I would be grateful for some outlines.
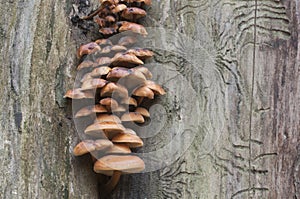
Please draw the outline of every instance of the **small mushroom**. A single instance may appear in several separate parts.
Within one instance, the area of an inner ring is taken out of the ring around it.
[[[94,63],[94,67],[105,65],[109,65],[111,62],[111,58],[109,57],[101,57],[95,60],[97,61]]]
[[[135,37],[129,36],[125,36],[121,38],[120,39],[118,42],[119,45],[121,45],[125,46],[133,44],[137,42],[137,39]]]
[[[105,21],[109,22],[110,23],[114,23],[116,21],[115,17],[114,17],[110,15],[109,15],[105,17]]]
[[[79,99],[93,99],[94,97],[94,93],[90,91],[81,91],[83,90],[76,88],[78,89],[68,90],[64,96],[64,98]]]
[[[149,112],[146,108],[140,107],[139,107],[135,109],[135,112],[139,113],[143,116],[146,117],[150,117],[150,113]]]
[[[95,41],[98,45],[102,47],[103,46],[113,45],[112,44],[112,42],[108,39],[99,39]]]
[[[132,156],[128,155],[127,156],[115,155],[107,155],[97,160],[95,164],[94,165],[94,170],[96,173],[100,173],[108,176],[112,176],[108,183],[104,187],[107,193],[109,193],[114,189],[118,182],[122,174],[133,173],[137,173],[142,171],[145,169],[145,165],[143,161],[143,160],[136,156]]]
[[[118,116],[110,114],[100,114],[100,116],[99,114],[95,120],[95,123],[112,122],[121,124],[122,123]]]
[[[93,78],[95,79],[88,79],[82,83],[81,89],[84,90],[95,89],[104,87],[107,83],[107,81],[103,79],[97,78]]]
[[[121,15],[124,18],[128,20],[134,21],[147,15],[146,11],[140,8],[134,7],[130,7],[125,9],[124,9]]]
[[[133,93],[133,95],[140,97],[146,97],[150,99],[154,99],[154,93],[151,89],[146,86],[142,86],[142,87],[136,89]]]
[[[102,75],[107,75],[111,70],[111,68],[107,66],[100,66],[102,67],[95,68],[90,74],[90,76],[95,77],[104,76]]]
[[[106,47],[102,48],[101,53],[102,54],[107,54],[111,52],[111,46],[104,46]]]
[[[134,98],[130,97],[128,98],[123,98],[121,102],[121,104],[131,105],[135,107],[137,106],[137,102]]]
[[[111,60],[111,64],[115,66],[122,66],[129,67],[131,66],[144,64],[144,62],[134,55],[133,54],[121,53],[117,53]]]
[[[124,4],[118,4],[118,5],[114,7],[111,11],[115,14],[120,12],[126,9],[128,7]]]
[[[115,45],[111,47],[111,51],[120,52],[125,51],[128,49],[124,46],[120,45]]]
[[[87,127],[84,132],[87,134],[97,136],[98,133],[101,132],[105,132],[106,134],[113,133],[119,133],[124,131],[125,129],[123,125],[115,122],[104,122],[100,123],[95,123]]]
[[[76,145],[74,149],[73,150],[73,154],[76,156],[80,156],[85,154],[90,153],[97,150],[102,150],[111,147],[113,147],[113,143],[107,139],[100,139],[96,140],[85,140]]]
[[[116,27],[107,27],[105,28],[98,29],[100,30],[98,31],[104,35],[110,35],[116,33],[117,31]]]
[[[75,118],[87,116],[92,114],[93,113],[107,113],[108,111],[105,106],[98,104],[95,105],[84,107],[78,111],[75,115]]]
[[[151,58],[153,56],[153,52],[149,50],[141,48],[133,48],[135,49],[130,49],[125,53],[133,54],[139,58],[145,60],[143,59]]]
[[[93,79],[93,76],[92,78],[91,73],[86,73],[82,78],[80,81],[82,83],[89,79]]]
[[[99,16],[95,16],[97,17],[94,17],[94,22],[96,22],[99,26],[99,27],[103,28],[101,27],[105,27],[106,23],[106,20],[102,18],[99,17]]]
[[[141,147],[143,146],[143,142],[139,136],[132,134],[128,133],[124,134],[126,133],[120,133],[118,134],[112,138],[112,142],[114,143],[125,144],[129,146],[131,148],[136,148]]]
[[[110,97],[102,99],[101,99],[99,103],[104,106],[106,106],[107,110],[111,110],[110,111],[117,108],[118,106],[118,102],[112,98],[108,98]]]
[[[120,28],[119,27],[119,32],[130,31],[134,32],[135,33],[140,34],[144,36],[146,36],[148,34],[144,26],[142,26],[142,25],[131,22],[128,22],[126,21],[121,23],[122,24]]]
[[[81,45],[77,52],[77,57],[80,58],[84,55],[91,54],[101,50],[101,48],[96,42],[92,42],[84,45]]]
[[[133,130],[128,128],[127,127],[123,133],[126,134],[131,134],[136,135],[136,132]]]
[[[127,89],[119,84],[118,84],[111,82],[107,84],[101,89],[100,95],[103,97],[110,96],[114,94],[116,94],[122,98],[128,98],[128,93]]]
[[[128,112],[130,113],[126,113],[121,116],[121,121],[124,122],[133,122],[140,123],[144,123],[144,119],[142,115],[140,114],[142,113],[136,112]]]
[[[115,67],[108,73],[107,78],[110,81],[116,81],[123,77],[124,77],[130,74],[130,73],[127,68],[121,67]]]
[[[77,67],[77,70],[82,70],[80,69],[86,68],[93,67],[94,63],[94,62],[86,60],[84,60],[84,61],[80,63]]]
[[[142,72],[147,79],[151,79],[152,78],[152,74],[149,70],[149,69],[143,66],[138,66],[133,68],[130,70],[138,71]]]
[[[106,154],[111,154],[122,153],[126,154],[131,153],[131,151],[129,147],[125,144],[113,144],[113,146],[109,148],[106,152]]]
[[[165,95],[166,93],[164,89],[158,84],[157,84],[154,82],[149,80],[147,81],[146,82],[146,86],[152,90],[153,90],[154,93],[160,95]]]

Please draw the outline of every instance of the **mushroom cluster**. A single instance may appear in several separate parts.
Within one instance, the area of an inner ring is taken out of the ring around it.
[[[145,60],[153,57],[153,52],[148,49],[134,47],[137,41],[136,35],[146,35],[146,31],[144,27],[135,23],[137,19],[145,16],[146,12],[139,7],[151,4],[151,0],[100,0],[101,5],[96,11],[84,19],[89,19],[93,18],[99,25],[101,34],[111,34],[128,30],[134,35],[128,36],[123,36],[116,42],[103,38],[87,44],[81,45],[77,52],[77,57],[83,61],[76,67],[80,75],[80,84],[73,89],[66,92],[65,97],[77,100],[93,99],[96,101],[91,105],[85,106],[78,110],[74,116],[76,118],[93,118],[91,123],[88,124],[84,130],[84,136],[86,139],[82,141],[75,147],[73,152],[75,156],[79,156],[90,153],[94,160],[94,171],[111,177],[110,181],[105,185],[107,193],[113,190],[117,183],[121,174],[125,174],[141,172],[145,167],[144,161],[137,156],[132,154],[132,148],[143,147],[143,141],[133,129],[128,128],[129,123],[143,124],[150,117],[150,113],[143,105],[144,99],[154,99],[156,95],[164,95],[165,91],[160,85],[151,80],[152,74],[144,64]],[[117,21],[121,19],[128,21]],[[86,59],[88,56],[93,58]]]

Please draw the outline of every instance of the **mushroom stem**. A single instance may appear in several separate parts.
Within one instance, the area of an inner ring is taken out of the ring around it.
[[[102,11],[103,7],[104,6],[100,6],[98,9],[91,14],[87,16],[81,17],[82,20],[87,20],[91,19],[95,16]]]
[[[114,189],[118,182],[122,173],[121,171],[114,171],[112,176],[110,180],[106,183],[104,187],[107,193],[109,193]]]

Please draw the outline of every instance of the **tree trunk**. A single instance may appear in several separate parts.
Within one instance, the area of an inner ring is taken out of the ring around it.
[[[153,61],[158,67],[153,67],[155,78],[161,82],[167,91],[167,95],[154,102],[163,105],[154,110],[163,110],[159,116],[153,119],[153,126],[157,120],[162,127],[145,139],[145,146],[136,153],[145,155],[146,170],[151,172],[123,176],[110,198],[277,198],[300,198],[300,107],[300,56],[298,50],[299,43],[300,5],[297,0],[252,0],[244,1],[228,0],[166,1],[153,1],[153,5],[148,10],[148,17],[142,22],[149,28],[150,47],[154,47],[156,57]],[[73,147],[80,141],[80,135],[72,119],[72,102],[63,98],[65,91],[72,88],[75,81],[77,60],[76,51],[80,44],[94,40],[98,37],[97,28],[92,26],[90,22],[79,23],[74,16],[86,14],[97,7],[98,1],[69,1],[40,0],[2,1],[0,9],[2,18],[0,25],[0,46],[2,69],[0,73],[1,110],[0,169],[0,198],[98,198],[102,192],[101,187],[107,181],[106,177],[96,175],[92,170],[93,164],[89,156],[77,157],[72,156]],[[150,128],[140,128],[140,133],[145,135]]]

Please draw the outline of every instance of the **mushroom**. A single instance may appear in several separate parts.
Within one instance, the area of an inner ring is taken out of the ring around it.
[[[108,176],[112,176],[108,183],[104,187],[107,193],[111,192],[114,189],[118,182],[122,174],[133,173],[137,173],[142,171],[145,169],[145,165],[143,161],[143,160],[136,156],[127,155],[120,156],[122,155],[107,155],[97,160],[95,164],[94,165],[94,170],[96,173],[100,173]]]
[[[153,91],[155,94],[164,95],[166,94],[165,90],[158,84],[157,84],[154,82],[149,80],[147,81],[146,82],[146,86],[152,90],[153,90]]]
[[[116,109],[118,106],[118,102],[112,98],[108,98],[110,97],[102,99],[101,99],[99,103],[104,106],[106,106],[107,110],[111,111],[112,109]]]
[[[121,67],[114,67],[108,74],[106,78],[110,81],[116,81],[123,77],[124,77],[130,74],[130,73],[127,68]]]
[[[130,7],[125,9],[124,9],[121,15],[124,18],[128,20],[134,21],[147,15],[146,11],[140,8],[134,7]]]
[[[77,57],[80,58],[84,55],[91,54],[97,51],[100,51],[101,49],[101,48],[96,42],[92,42],[84,45],[81,45],[77,52]]]
[[[137,39],[135,37],[129,36],[125,36],[121,38],[120,39],[118,42],[119,45],[121,45],[125,46],[133,44],[137,42]]]
[[[85,140],[76,145],[74,149],[73,150],[73,154],[76,156],[80,156],[85,154],[90,153],[97,150],[102,150],[111,147],[113,147],[113,143],[107,139],[100,139],[96,140]]]
[[[101,91],[100,95],[103,97],[108,96],[112,96],[110,95],[116,94],[122,98],[128,98],[128,93],[127,89],[119,84],[118,84],[111,82],[107,84],[101,89]]]
[[[103,28],[99,29],[99,32],[105,35],[110,35],[116,33],[117,31],[116,27],[106,27],[108,28]]]
[[[94,93],[90,91],[82,91],[81,89],[77,88],[78,89],[68,90],[64,96],[64,98],[79,99],[93,99],[94,97]]]
[[[146,86],[142,86],[138,88],[133,92],[133,95],[140,97],[146,97],[150,99],[154,99],[154,93],[151,89]]]
[[[135,112],[139,113],[143,116],[146,117],[150,117],[150,113],[149,112],[146,108],[140,107],[139,107],[135,109]]]
[[[121,121],[118,116],[110,114],[100,114],[100,116],[99,114],[95,120],[95,123],[112,122],[121,124]]]
[[[144,62],[134,55],[133,54],[121,53],[117,53],[111,60],[111,64],[115,66],[122,66],[129,67],[131,66],[144,64]]]
[[[91,73],[86,73],[82,78],[80,81],[82,83],[89,79],[93,79],[93,76],[92,78]]]
[[[153,52],[149,50],[141,48],[133,48],[135,49],[130,49],[127,51],[126,52],[126,53],[131,54],[133,54],[139,58],[145,60],[143,59],[151,58],[153,56]]]
[[[148,34],[144,26],[142,26],[142,25],[131,22],[129,22],[125,21],[121,23],[121,27],[119,28],[119,32],[130,31],[131,31],[135,33],[142,34],[140,35],[146,36]]]
[[[82,70],[80,69],[86,68],[93,67],[94,63],[94,62],[86,60],[84,60],[84,61],[80,63],[77,67],[77,70]]]
[[[111,58],[109,57],[101,57],[95,60],[97,61],[94,63],[94,67],[105,65],[109,65],[111,62]]]
[[[129,146],[131,148],[136,148],[141,147],[143,146],[143,142],[139,136],[129,133],[120,133],[116,135],[112,138],[112,142],[114,143],[125,144]]]
[[[127,50],[128,49],[124,46],[120,45],[115,45],[111,47],[111,51],[119,52]]]
[[[134,98],[130,97],[128,98],[123,98],[121,102],[122,104],[131,105],[136,107],[137,106],[137,102]]]
[[[129,147],[125,144],[113,144],[106,152],[106,154],[110,154],[123,153],[131,153],[131,151]]]
[[[123,122],[133,122],[140,123],[144,123],[144,119],[141,113],[137,112],[128,112],[130,113],[126,113],[122,115],[121,120]]]
[[[128,3],[135,3],[133,2],[144,3],[145,5],[149,5],[147,6],[151,5],[152,1],[150,0],[122,0]]]
[[[107,66],[100,66],[102,67],[95,68],[90,74],[90,76],[95,77],[106,75],[111,71],[111,68]]]
[[[94,78],[92,79],[88,79],[83,82],[81,88],[83,90],[95,89],[104,87],[107,83],[107,81],[103,79],[98,78]]]
[[[114,17],[110,15],[109,15],[105,17],[105,21],[109,22],[110,23],[114,23],[116,21],[115,17]]]
[[[111,46],[104,46],[106,47],[102,48],[101,53],[102,54],[107,54],[111,52]]]
[[[106,113],[108,112],[106,108],[103,105],[97,104],[95,105],[84,107],[78,111],[75,115],[75,118],[87,116],[93,113]]]
[[[149,70],[149,69],[143,66],[138,66],[133,68],[130,70],[138,71],[142,72],[147,79],[151,79],[152,78],[152,74]]]
[[[119,133],[124,131],[125,129],[123,125],[115,122],[104,122],[100,123],[95,123],[87,127],[84,132],[89,135],[98,136],[99,133],[103,132],[107,135],[106,136],[110,137],[112,136],[108,134],[114,134]]]
[[[124,4],[118,4],[118,5],[114,7],[111,11],[115,14],[120,12],[126,9],[128,7]]]
[[[95,41],[99,46],[103,46],[112,45],[112,42],[108,39],[99,39]]]
[[[97,15],[94,19],[94,20],[99,26],[99,27],[103,28],[101,27],[105,27],[106,23],[106,20],[102,18],[101,18],[98,16]]]

